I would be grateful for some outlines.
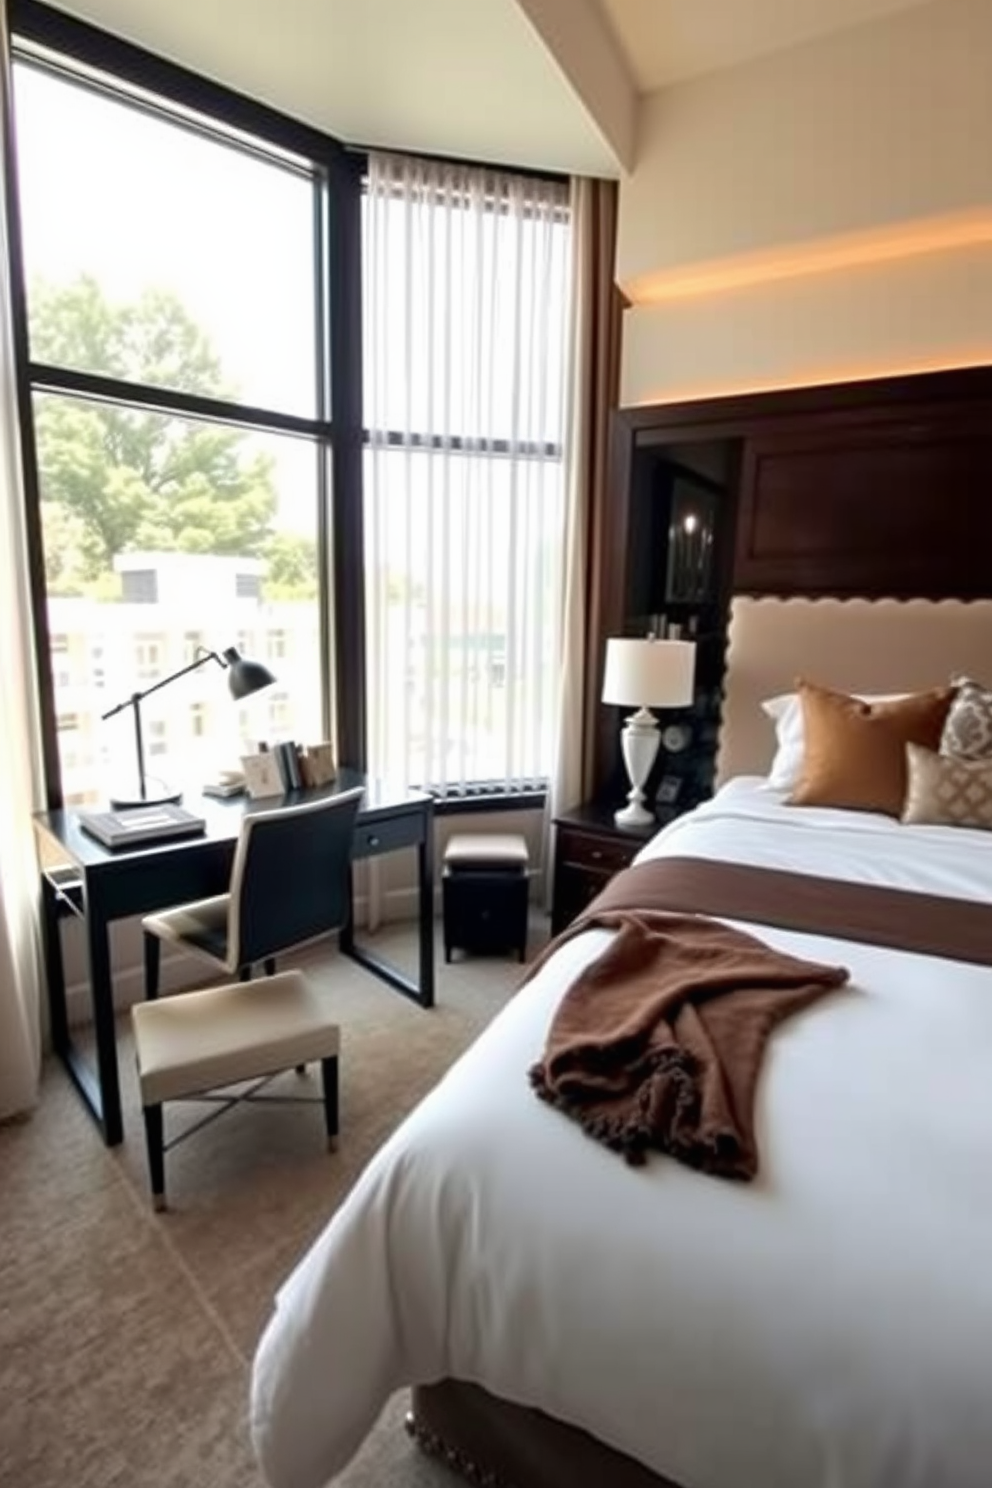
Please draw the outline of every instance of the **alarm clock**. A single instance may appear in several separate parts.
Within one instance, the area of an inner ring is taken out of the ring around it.
[[[669,753],[679,753],[685,750],[691,742],[692,736],[691,728],[685,724],[671,723],[663,729],[661,737],[665,750]]]

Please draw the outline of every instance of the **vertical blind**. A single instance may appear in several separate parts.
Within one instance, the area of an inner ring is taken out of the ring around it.
[[[367,433],[364,480],[367,682],[369,767],[374,773],[451,794],[524,788],[546,780],[553,767],[559,662],[564,510],[563,458],[570,239],[567,185],[455,164],[372,154],[364,210],[364,402]]]

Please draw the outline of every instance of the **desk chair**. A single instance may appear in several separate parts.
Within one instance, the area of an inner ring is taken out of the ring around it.
[[[245,815],[236,849],[229,892],[144,916],[145,993],[148,1000],[158,997],[162,941],[172,943],[210,963],[214,969],[249,980],[254,965],[262,962],[267,975],[275,974],[277,954],[346,925],[350,907],[350,871],[354,826],[363,787],[339,794],[273,809],[250,811]]]

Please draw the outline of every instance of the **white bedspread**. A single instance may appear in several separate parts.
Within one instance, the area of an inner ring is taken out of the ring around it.
[[[608,940],[593,931],[568,944],[512,1002],[387,1143],[283,1289],[254,1361],[252,1427],[263,1468],[273,1488],[319,1488],[345,1465],[395,1388],[454,1376],[577,1424],[688,1488],[986,1488],[992,1480],[992,970],[764,928],[770,946],[850,967],[852,985],[785,1024],[772,1038],[758,1091],[759,1178],[747,1187],[695,1173],[661,1156],[634,1170],[532,1094],[526,1077],[568,981]],[[883,817],[787,808],[745,779],[660,834],[643,853],[706,856],[992,901],[992,838],[976,832],[898,825]]]

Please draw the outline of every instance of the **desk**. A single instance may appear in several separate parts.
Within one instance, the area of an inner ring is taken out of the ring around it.
[[[287,801],[310,799],[363,785],[365,790],[356,821],[353,855],[356,860],[415,846],[417,851],[419,900],[419,975],[415,982],[356,942],[352,919],[340,934],[339,949],[427,1009],[434,1005],[433,882],[433,802],[428,793],[392,789],[354,770],[340,769],[333,786],[255,802],[244,797],[225,800],[186,795],[184,804],[207,821],[204,835],[110,851],[82,831],[72,809],[37,813],[34,819],[38,836],[72,865],[42,869],[43,933],[53,1046],[100,1127],[108,1147],[122,1142],[123,1132],[109,940],[110,922],[227,891],[243,815],[283,806]],[[90,989],[96,1048],[96,1071],[73,1043],[69,1028],[59,925],[65,905],[85,915]]]

